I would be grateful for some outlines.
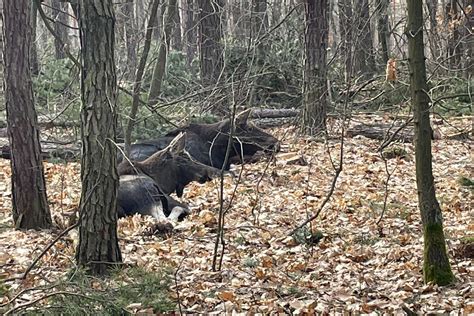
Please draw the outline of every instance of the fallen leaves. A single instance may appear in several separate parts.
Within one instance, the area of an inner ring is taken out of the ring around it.
[[[386,176],[384,162],[377,153],[378,142],[361,137],[346,139],[344,168],[330,201],[308,232],[321,231],[323,238],[316,244],[302,244],[286,234],[316,211],[325,196],[334,172],[324,144],[287,136],[283,141],[283,150],[263,175],[267,161],[244,166],[242,182],[238,184],[232,206],[226,213],[224,236],[226,244],[222,259],[222,271],[211,271],[216,233],[218,203],[218,180],[204,185],[193,184],[186,188],[183,201],[190,204],[192,215],[176,225],[171,237],[147,235],[146,231],[156,223],[150,218],[135,216],[119,220],[120,245],[125,262],[157,270],[163,266],[169,266],[176,272],[177,286],[173,285],[171,293],[178,291],[183,309],[190,313],[281,313],[306,314],[347,312],[401,314],[403,304],[419,314],[439,312],[468,314],[474,312],[474,267],[471,258],[459,257],[451,261],[458,282],[453,286],[440,288],[422,283],[423,244],[416,193],[413,145],[402,144],[408,159],[392,159],[387,162],[389,170],[394,172],[390,179],[386,211],[380,226],[376,224],[382,211]],[[462,245],[460,239],[473,230],[472,191],[458,184],[459,175],[470,175],[470,141],[435,140],[434,170],[438,195],[443,211],[447,241],[451,254]],[[0,276],[10,277],[21,274],[55,234],[51,232],[15,231],[11,229],[9,190],[9,161],[0,160],[0,188],[5,187],[0,200]],[[46,163],[48,191],[53,215],[60,219],[78,203],[80,193],[78,164],[56,165]],[[69,270],[74,259],[74,241],[77,237],[72,233],[54,246],[25,282],[9,282],[11,292],[59,278]],[[237,184],[237,178],[227,176],[225,180],[225,208]],[[281,138],[294,132],[290,129],[281,128],[274,131]],[[129,309],[144,311],[147,307],[138,302]],[[337,157],[338,141],[330,141],[329,145]],[[450,124],[439,126],[448,135]],[[241,167],[237,166],[233,172],[238,175]]]

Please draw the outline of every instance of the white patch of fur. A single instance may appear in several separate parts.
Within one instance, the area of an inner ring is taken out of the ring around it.
[[[161,220],[165,220],[166,218],[166,217],[163,211],[163,207],[162,207],[161,203],[154,203],[152,207],[150,209],[150,215],[156,219]]]

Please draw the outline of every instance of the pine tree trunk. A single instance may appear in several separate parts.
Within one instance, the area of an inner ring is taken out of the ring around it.
[[[449,262],[446,249],[441,208],[436,198],[432,166],[431,138],[432,132],[430,125],[429,111],[430,107],[430,99],[427,94],[428,88],[426,80],[426,74],[423,37],[423,25],[422,0],[408,0],[408,21],[406,34],[408,38],[408,51],[410,70],[410,83],[412,103],[414,110],[415,136],[415,157],[418,200],[422,221],[424,237],[424,258],[423,271],[425,283],[432,282],[439,285],[445,285],[451,283],[454,279]]]
[[[87,267],[90,273],[102,275],[106,273],[111,265],[122,260],[117,237],[117,223],[116,200],[118,184],[118,175],[116,169],[116,153],[115,138],[117,117],[116,112],[116,72],[114,56],[114,28],[115,20],[112,0],[82,0],[79,7],[80,15],[81,50],[83,65],[81,78],[82,84],[81,136],[82,140],[81,176],[82,186],[80,209],[79,243],[76,252],[76,258],[78,265]]]
[[[148,101],[149,105],[153,106],[158,102],[158,98],[161,92],[161,87],[165,71],[167,56],[169,49],[170,45],[170,41],[172,34],[177,6],[176,5],[176,0],[169,0],[168,2],[164,28],[160,44],[158,56],[154,69],[150,88]]]
[[[137,38],[136,19],[134,13],[133,6],[133,2],[129,1],[123,5],[122,10],[124,16],[125,34],[125,42],[127,54],[127,79],[133,79],[136,71],[137,61]]]
[[[195,25],[196,23],[194,17],[194,0],[183,0],[183,3],[185,3],[185,9],[183,10],[184,14],[183,18],[185,21],[185,29],[184,34],[186,46],[186,51],[187,65],[190,66],[195,55],[196,51],[196,35],[197,33]]]
[[[327,68],[326,64],[327,56],[328,34],[328,8],[329,10],[328,0],[305,0],[305,23],[306,27],[305,36],[304,85],[304,110],[302,131],[311,135],[317,134],[326,129],[327,88]]]
[[[354,72],[369,77],[375,72],[375,63],[373,41],[372,32],[370,24],[369,0],[356,0],[354,4],[354,12],[356,17],[357,35],[355,39],[354,62],[353,64]]]
[[[52,1],[51,5],[52,5],[53,10],[52,10],[55,22],[54,25],[54,31],[58,36],[60,40],[56,37],[54,38],[55,50],[55,59],[62,59],[66,57],[63,46],[69,46],[69,39],[67,31],[68,17],[66,13],[68,4],[57,1]]]
[[[222,36],[222,30],[220,18],[220,14],[222,6],[222,0],[199,0],[200,16],[200,26],[199,30],[200,40],[200,55],[201,77],[204,87],[216,83],[223,67],[223,50],[221,42]]]
[[[35,110],[29,56],[31,47],[32,32],[31,23],[32,4],[30,0],[5,0],[4,5],[4,27],[5,41],[4,45],[5,71],[5,83],[6,89],[5,93],[9,140],[11,145],[12,195],[13,217],[16,228],[25,229],[34,229],[49,228],[52,224],[46,193],[46,189],[37,124],[37,115]]]
[[[378,38],[380,46],[380,55],[382,64],[386,64],[389,58],[388,40],[389,34],[388,16],[388,12],[389,0],[378,0],[378,21],[377,26],[378,34]]]
[[[343,59],[345,74],[345,80],[348,82],[352,75],[353,53],[353,34],[352,30],[353,26],[352,0],[338,0],[339,20],[339,26],[341,37],[341,55]]]
[[[172,27],[173,31],[173,33],[171,45],[172,48],[177,51],[181,51],[182,50],[182,46],[181,25],[181,18],[179,10],[179,1],[175,1],[175,8],[174,10],[175,12],[173,20],[174,24]]]
[[[31,6],[29,6],[30,10],[31,10],[30,21],[32,29],[31,30],[31,38],[30,42],[31,48],[29,59],[30,57],[30,62],[31,74],[36,77],[39,73],[39,66],[37,48],[36,39],[37,39],[36,35],[37,23],[37,10],[36,1],[31,1]]]

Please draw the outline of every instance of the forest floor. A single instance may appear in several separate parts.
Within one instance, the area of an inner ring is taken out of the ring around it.
[[[190,205],[192,214],[177,225],[170,237],[150,236],[146,233],[152,221],[137,216],[119,220],[120,245],[124,261],[154,271],[166,266],[174,269],[176,281],[171,287],[170,295],[179,300],[182,310],[188,313],[229,312],[256,313],[271,313],[278,312],[300,314],[317,312],[338,313],[349,311],[360,313],[384,312],[401,315],[403,306],[420,314],[433,313],[474,314],[474,263],[462,250],[462,238],[474,237],[474,213],[472,207],[472,187],[462,186],[459,178],[473,178],[472,140],[448,140],[445,136],[471,128],[472,118],[456,118],[434,126],[442,138],[433,142],[433,161],[437,196],[443,211],[445,232],[453,271],[457,279],[454,285],[442,287],[422,283],[423,242],[415,181],[414,146],[410,143],[396,144],[407,152],[405,156],[387,160],[387,167],[377,151],[380,142],[360,136],[344,139],[343,170],[337,181],[334,193],[312,226],[313,237],[322,232],[322,240],[309,240],[300,233],[298,239],[287,235],[316,211],[329,191],[335,171],[330,158],[338,162],[340,141],[334,138],[325,143],[298,136],[294,127],[284,127],[270,130],[282,140],[282,150],[272,162],[263,161],[233,168],[234,176],[225,176],[225,207],[235,189],[235,197],[225,216],[225,248],[220,271],[212,272],[212,266],[216,235],[216,220],[219,207],[219,178],[204,185],[193,184],[188,187],[182,200]],[[57,233],[12,230],[9,161],[0,159],[0,277],[7,278],[21,274]],[[46,163],[48,192],[54,220],[60,228],[67,227],[67,213],[77,208],[80,192],[79,165],[75,163],[61,164]],[[74,265],[75,234],[72,233],[54,245],[25,279],[8,282],[10,297],[22,289],[48,283],[65,275]],[[391,173],[387,188],[387,208],[379,224],[385,197],[386,169]],[[368,123],[374,121],[374,116],[358,118]],[[35,299],[33,294],[26,299]]]

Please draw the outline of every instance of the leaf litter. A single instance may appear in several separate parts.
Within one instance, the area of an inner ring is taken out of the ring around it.
[[[328,192],[334,171],[328,153],[328,147],[336,160],[340,143],[336,138],[325,143],[298,136],[293,126],[271,130],[278,137],[283,138],[282,150],[273,161],[233,167],[234,175],[243,174],[240,184],[237,176],[225,176],[225,206],[237,185],[236,195],[225,217],[225,249],[220,272],[211,271],[219,206],[219,179],[203,185],[189,184],[182,200],[190,205],[192,215],[176,225],[171,236],[164,238],[147,233],[154,220],[138,216],[119,219],[120,245],[124,261],[153,271],[165,266],[177,270],[177,286],[173,285],[170,293],[176,300],[178,292],[182,310],[188,313],[284,313],[301,314],[353,312],[367,314],[378,312],[403,315],[403,305],[419,313],[474,314],[474,268],[472,259],[455,255],[463,237],[473,237],[472,189],[459,185],[459,177],[472,177],[472,142],[441,139],[433,142],[433,165],[438,199],[443,211],[445,232],[453,271],[457,279],[455,285],[444,287],[423,284],[422,275],[423,244],[415,181],[414,148],[412,144],[399,144],[407,153],[405,157],[387,160],[388,168],[393,174],[389,180],[387,208],[381,223],[377,225],[383,206],[386,175],[384,161],[377,152],[380,142],[359,136],[344,139],[344,165],[333,195],[317,219],[312,222],[309,233],[320,232],[322,238],[315,244],[301,243],[287,233],[314,213]],[[12,228],[9,160],[0,160],[0,185],[3,189],[0,201],[0,276],[5,279],[20,275],[56,234],[49,231],[17,231]],[[78,163],[57,164],[45,163],[49,200],[54,221],[60,229],[66,228],[77,208],[80,196],[80,167]],[[49,285],[73,267],[77,233],[72,233],[58,241],[25,280],[8,281],[11,294],[32,286]],[[452,133],[452,126],[469,126],[469,119],[457,120],[439,127],[445,135]],[[35,299],[33,291],[23,299]],[[5,295],[1,302],[9,301]]]

